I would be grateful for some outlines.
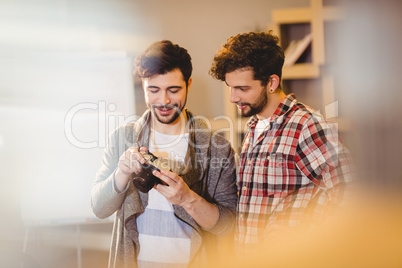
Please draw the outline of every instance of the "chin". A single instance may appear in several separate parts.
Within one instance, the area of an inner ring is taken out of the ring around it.
[[[174,114],[167,116],[162,116],[157,114],[156,117],[159,122],[163,124],[169,124],[173,123],[177,120],[180,115],[181,114]]]
[[[239,113],[240,116],[243,117],[250,117],[254,115],[255,113],[250,112],[252,111],[246,111],[240,110]]]

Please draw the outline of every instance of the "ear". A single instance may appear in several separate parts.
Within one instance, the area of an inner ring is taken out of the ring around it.
[[[191,76],[188,80],[187,87],[187,94],[191,86],[192,82],[192,78]]]
[[[280,83],[280,79],[279,79],[278,75],[274,74],[270,76],[269,81],[267,87],[269,88],[273,88],[271,89],[275,90],[279,87]]]

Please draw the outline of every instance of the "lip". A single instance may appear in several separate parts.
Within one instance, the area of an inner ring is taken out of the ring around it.
[[[165,116],[169,115],[172,111],[174,109],[170,108],[157,108],[157,109],[161,115]]]
[[[247,108],[248,105],[242,104],[237,104],[238,109],[242,110]]]

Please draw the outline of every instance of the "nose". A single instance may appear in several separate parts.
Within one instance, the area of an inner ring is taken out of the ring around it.
[[[230,102],[235,103],[239,102],[240,100],[240,99],[237,94],[235,89],[231,88],[229,88],[230,90]]]
[[[171,102],[170,97],[168,93],[168,92],[165,91],[164,93],[163,91],[162,102],[164,105],[172,103]]]

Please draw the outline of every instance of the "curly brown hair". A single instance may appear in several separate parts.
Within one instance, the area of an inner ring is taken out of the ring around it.
[[[220,50],[215,55],[212,66],[209,72],[214,78],[224,81],[226,73],[245,68],[251,68],[254,72],[254,79],[261,81],[262,86],[266,86],[271,75],[276,74],[281,79],[283,63],[284,63],[284,54],[283,50],[278,44],[279,38],[272,34],[272,30],[268,32],[252,32],[240,34],[230,37]]]

